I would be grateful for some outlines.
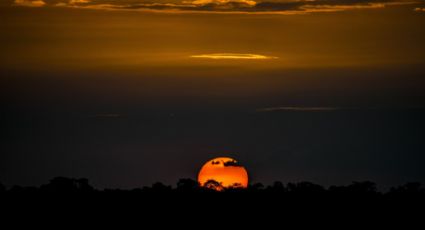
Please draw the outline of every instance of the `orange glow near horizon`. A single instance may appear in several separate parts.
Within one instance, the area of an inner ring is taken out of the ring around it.
[[[234,186],[232,187],[239,187],[246,188],[248,185],[248,174],[245,168],[237,163],[237,161],[231,158],[225,157],[220,157],[211,160],[204,164],[200,171],[198,175],[198,181],[201,186],[209,186],[205,184],[209,181],[213,180],[221,184],[223,188]]]
[[[209,54],[193,55],[189,57],[194,58],[213,59],[243,59],[258,60],[273,59],[277,59],[277,57],[261,55],[259,54],[250,54],[230,53],[215,53],[213,54]]]

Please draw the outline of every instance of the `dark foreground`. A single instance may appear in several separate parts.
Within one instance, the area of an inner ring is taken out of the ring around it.
[[[290,197],[297,197],[301,196],[314,197],[365,197],[381,199],[408,197],[425,197],[425,188],[419,183],[409,183],[391,188],[387,191],[378,191],[375,183],[370,181],[354,182],[348,185],[340,186],[331,186],[327,188],[320,185],[309,182],[287,183],[286,185],[281,182],[277,181],[271,185],[265,186],[260,183],[251,184],[246,188],[242,188],[235,184],[235,186],[224,188],[218,181],[210,180],[201,187],[197,181],[190,179],[180,179],[177,183],[175,187],[158,182],[151,185],[132,189],[112,189],[108,188],[100,190],[95,188],[89,183],[88,179],[82,178],[78,179],[62,177],[56,177],[49,181],[49,182],[38,187],[32,186],[27,187],[16,185],[9,188],[0,183],[0,194],[5,195],[60,195],[60,194],[92,196],[119,195],[127,195],[125,196],[140,195],[148,196],[155,195],[164,195],[171,196],[192,195],[213,196],[217,197],[230,196],[244,196],[248,195]]]
[[[401,224],[406,229],[421,222],[425,215],[425,189],[418,183],[410,183],[392,188],[387,192],[378,192],[375,184],[371,182],[355,182],[347,186],[333,186],[326,188],[316,184],[305,182],[284,184],[277,182],[269,186],[258,184],[250,185],[247,189],[235,188],[224,189],[220,192],[215,191],[216,187],[206,188],[199,186],[197,182],[190,179],[182,179],[173,187],[157,183],[152,186],[128,190],[110,189],[98,190],[89,185],[88,180],[84,179],[56,178],[49,183],[38,187],[24,187],[16,186],[6,189],[3,185],[0,194],[0,203],[3,210],[13,217],[33,217],[52,218],[73,222],[84,220],[97,221],[102,225],[123,219],[129,222],[135,221],[140,224],[155,223],[156,227],[179,224],[179,226],[200,225],[195,221],[202,221],[205,225],[216,226],[226,225],[237,226],[259,222],[266,228],[268,224],[282,228],[286,225],[297,225],[301,227],[305,225],[327,226],[333,224],[344,222],[346,226],[336,226],[344,228],[362,224],[366,228],[366,223],[375,222],[381,226],[386,225]]]

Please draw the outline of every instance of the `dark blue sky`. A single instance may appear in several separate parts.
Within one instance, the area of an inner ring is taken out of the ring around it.
[[[173,184],[179,178],[194,177],[204,161],[217,156],[231,156],[237,158],[249,171],[252,182],[269,183],[277,179],[286,182],[307,180],[326,185],[333,184],[346,184],[356,180],[373,180],[384,186],[399,184],[410,181],[423,181],[425,173],[423,164],[425,160],[423,139],[425,127],[424,109],[420,105],[419,97],[424,91],[414,91],[396,78],[416,80],[419,76],[393,71],[375,73],[371,71],[353,71],[347,70],[297,71],[283,71],[276,75],[257,76],[270,81],[283,90],[270,93],[250,91],[249,79],[256,76],[236,76],[230,84],[226,77],[220,78],[208,77],[196,78],[174,75],[175,84],[169,85],[170,77],[157,74],[153,77],[121,73],[91,75],[82,73],[71,75],[56,73],[27,76],[18,74],[2,80],[2,104],[1,118],[2,132],[0,171],[2,181],[7,184],[37,185],[45,182],[53,176],[88,177],[98,187],[136,187],[158,181]],[[379,78],[379,74],[394,76],[392,86],[372,84],[370,78]],[[313,83],[302,88],[294,82],[289,93],[284,90],[295,77],[303,84]],[[317,76],[321,76],[321,85],[336,85],[336,89],[322,88],[314,85]],[[351,81],[353,86],[340,91],[345,81]],[[236,94],[230,91],[231,87],[239,87]],[[358,90],[356,84],[366,86]],[[163,83],[167,93],[161,90]]]

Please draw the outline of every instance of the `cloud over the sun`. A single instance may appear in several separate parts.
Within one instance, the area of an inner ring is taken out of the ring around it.
[[[383,8],[394,5],[415,5],[414,9],[424,9],[420,7],[425,3],[425,0],[15,0],[14,5],[38,7],[63,7],[86,8],[98,9],[121,10],[136,10],[186,12],[201,12],[224,13],[242,13],[265,14],[301,14],[317,12],[331,12],[352,10],[361,9],[368,9]]]

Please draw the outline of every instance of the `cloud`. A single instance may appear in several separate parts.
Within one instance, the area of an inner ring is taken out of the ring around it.
[[[425,12],[425,6],[424,8],[418,7],[414,9],[414,11],[419,12]]]
[[[228,160],[230,161],[223,162],[223,165],[226,167],[242,167],[237,161],[233,160]]]
[[[196,5],[206,5],[211,4],[224,5],[234,3],[239,3],[243,5],[252,6],[254,6],[258,3],[252,0],[195,0],[193,1],[184,1],[184,3],[186,3]]]
[[[119,118],[123,116],[120,114],[114,114],[110,113],[112,114],[97,114],[90,117],[95,118]]]
[[[318,12],[330,12],[365,9],[376,9],[394,5],[419,4],[424,2],[424,0],[15,0],[15,5],[28,6],[55,6],[79,8],[118,10],[158,11],[163,12],[198,12],[221,13],[239,13],[262,14],[302,14]],[[419,11],[424,8],[415,8]]]
[[[15,1],[13,0],[0,0],[0,7],[9,6],[13,5]]]
[[[343,110],[348,108],[336,107],[269,107],[267,108],[262,108],[255,110],[258,112],[275,112],[280,111],[299,112],[311,112],[324,111],[328,111]]]
[[[229,53],[216,53],[214,54],[207,54],[193,55],[189,56],[192,58],[211,59],[243,59],[248,60],[246,59],[257,60],[274,59],[278,58],[277,57],[261,55],[259,54],[249,54]]]
[[[334,107],[330,106],[326,107],[320,107],[318,106],[314,107],[292,106],[284,106],[280,107],[272,107],[260,108],[255,111],[258,112],[319,112],[346,111],[372,111],[393,110],[391,111],[400,110],[421,110],[425,109],[425,107],[423,106],[412,106],[390,107]]]
[[[15,5],[31,7],[40,7],[46,5],[46,3],[42,0],[15,0],[14,3]]]
[[[71,4],[75,4],[88,3],[91,1],[89,0],[70,0],[69,4],[70,3]]]

